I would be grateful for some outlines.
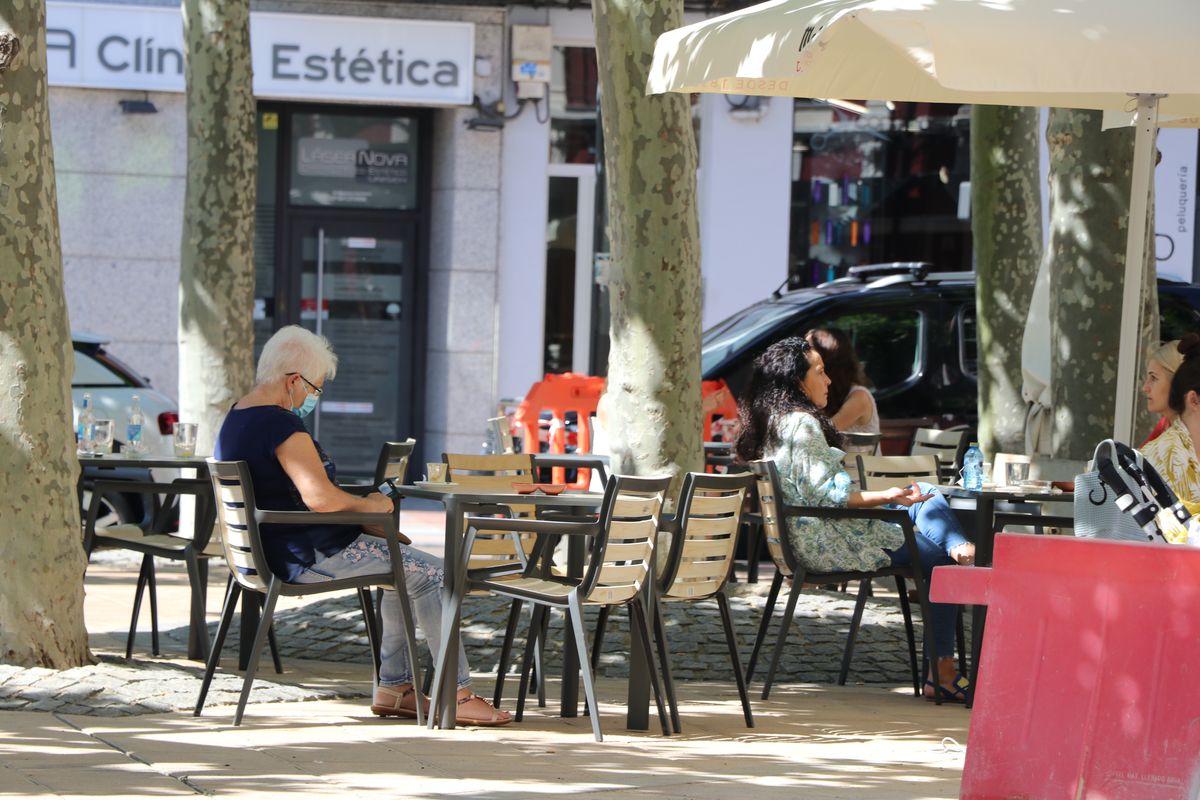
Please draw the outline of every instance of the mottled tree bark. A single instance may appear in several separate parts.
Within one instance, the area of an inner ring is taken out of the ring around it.
[[[9,0],[0,11],[0,505],[0,661],[26,666],[70,668],[91,662],[83,616],[83,576],[86,564],[82,546],[76,484],[79,471],[71,422],[70,382],[74,364],[65,301],[48,107],[44,0]]]
[[[609,282],[611,309],[611,347],[605,400],[614,472],[634,474],[679,474],[702,467],[700,369],[701,297],[696,179],[697,153],[687,96],[673,94],[646,97],[645,86],[655,40],[662,31],[682,25],[682,0],[597,0],[593,4],[601,96],[611,255]]]
[[[1052,455],[1057,458],[1090,459],[1097,442],[1112,435],[1115,412],[1115,399],[1125,250],[1127,241],[1134,135],[1132,127],[1101,131],[1101,112],[1051,108],[1046,136],[1050,154],[1050,236],[1046,255],[1050,264],[1053,403]],[[1144,373],[1145,350],[1157,339],[1158,324],[1153,239],[1147,244],[1138,376]],[[1147,431],[1145,403],[1139,399],[1138,431]],[[1154,224],[1147,225],[1148,238],[1153,236]],[[1137,383],[1122,390],[1138,392]],[[1153,221],[1153,202],[1147,212]]]
[[[1039,111],[1035,108],[977,105],[972,108],[971,131],[971,176],[972,232],[977,283],[979,441],[986,454],[1024,452],[1024,429],[1026,405],[1022,397],[1022,341],[1042,249],[1039,154]]]
[[[254,283],[253,248],[256,154],[255,107],[252,91],[248,0],[184,0],[183,9],[185,36],[188,131],[188,163],[180,281],[180,418],[199,423],[198,452],[211,454],[216,432],[229,406],[252,386],[254,372],[252,315]]]

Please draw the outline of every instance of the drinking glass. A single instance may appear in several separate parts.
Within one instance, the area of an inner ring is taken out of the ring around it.
[[[177,457],[191,457],[195,455],[198,424],[178,422],[174,426],[174,452]]]
[[[112,452],[114,436],[114,421],[110,419],[97,419],[94,424],[93,429],[93,447],[92,452],[98,454],[107,454]]]
[[[447,477],[447,463],[427,462],[427,480],[431,482],[445,482]]]
[[[1030,464],[1027,462],[1008,462],[1006,465],[1006,484],[1009,486],[1020,486],[1029,480]]]

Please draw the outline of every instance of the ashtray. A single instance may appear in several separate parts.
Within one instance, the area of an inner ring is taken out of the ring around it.
[[[553,496],[560,494],[567,488],[565,484],[545,483],[513,483],[512,486],[515,491],[520,494],[531,494],[539,491],[544,494]]]

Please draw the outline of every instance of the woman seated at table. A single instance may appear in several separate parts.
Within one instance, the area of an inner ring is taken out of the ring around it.
[[[830,382],[827,405],[823,410],[837,430],[844,433],[881,434],[880,421],[875,401],[869,388],[870,382],[857,358],[848,335],[840,329],[810,329],[804,337],[821,356]],[[849,452],[873,454],[877,445],[855,445],[847,442],[844,449]]]
[[[917,531],[915,538],[926,582],[936,565],[974,563],[974,547],[963,534],[949,505],[929,483],[877,491],[853,491],[849,474],[843,469],[840,436],[824,412],[830,383],[819,353],[804,338],[792,337],[770,346],[755,362],[751,382],[739,405],[740,431],[734,447],[740,460],[770,459],[776,463],[787,504],[863,508],[893,505],[907,508]],[[905,565],[911,561],[900,526],[880,520],[837,520],[790,518],[788,535],[797,556],[813,571],[870,571],[889,565]],[[943,700],[965,702],[967,681],[956,672],[954,655],[957,606],[933,603],[930,607],[935,654],[924,692],[931,700],[935,691],[941,691]],[[937,685],[932,681],[936,663]]]
[[[1176,417],[1158,437],[1141,447],[1142,456],[1155,467],[1178,497],[1194,515],[1200,512],[1200,456],[1197,451],[1196,442],[1200,442],[1200,336],[1190,333],[1178,342],[1177,349],[1181,357],[1181,362],[1171,381],[1167,397],[1167,405]],[[1187,534],[1181,529],[1164,531],[1170,540],[1178,542],[1185,540]]]
[[[1168,397],[1172,380],[1182,361],[1182,356],[1178,350],[1179,340],[1173,340],[1160,344],[1151,351],[1147,360],[1147,375],[1141,388],[1147,399],[1148,410],[1161,417],[1142,446],[1156,439],[1177,419],[1178,415],[1170,408]]]
[[[294,325],[282,328],[268,340],[259,359],[255,387],[232,407],[218,434],[215,450],[216,459],[247,462],[258,504],[263,509],[292,511],[392,513],[393,502],[379,492],[357,497],[336,487],[334,464],[306,430],[301,419],[315,409],[325,381],[336,373],[337,359],[327,339]],[[312,583],[391,570],[387,541],[357,526],[337,525],[287,526],[261,525],[265,555],[274,573],[293,583]],[[381,663],[371,711],[380,716],[415,717],[417,697],[399,602],[394,590],[386,590],[382,602]],[[416,625],[422,629],[436,659],[440,649],[443,571],[442,560],[409,546],[407,539],[401,535],[403,567]],[[459,646],[457,722],[469,725],[502,725],[511,721],[511,714],[495,710],[487,701],[471,692],[466,652]]]

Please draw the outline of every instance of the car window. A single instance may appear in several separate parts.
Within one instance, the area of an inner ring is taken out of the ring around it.
[[[920,371],[924,335],[923,316],[919,310],[892,307],[887,309],[865,310],[828,317],[812,327],[833,327],[845,331],[851,339],[856,354],[873,385],[875,395],[886,395],[913,379]]]
[[[75,358],[75,369],[72,381],[72,386],[127,386],[127,381],[98,360],[86,354],[76,350],[74,354]]]
[[[796,311],[796,305],[789,303],[763,303],[749,308],[710,328],[705,334],[702,342],[701,365],[702,374],[706,375],[730,355],[744,350],[749,343],[766,331],[778,324],[783,318],[793,315]]]
[[[959,367],[963,374],[970,377],[977,377],[978,335],[976,309],[973,304],[964,304],[957,316]]]

